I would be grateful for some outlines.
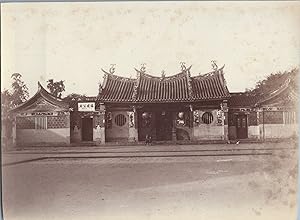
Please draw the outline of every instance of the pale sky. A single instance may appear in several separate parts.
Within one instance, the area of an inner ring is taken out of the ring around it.
[[[216,60],[219,66],[225,65],[225,78],[230,92],[242,91],[255,85],[256,81],[273,72],[288,70],[300,66],[300,2],[233,2],[110,2],[76,3],[7,3],[1,5],[1,88],[10,88],[10,75],[15,72],[21,73],[29,89],[31,97],[37,91],[37,80],[45,86],[48,79],[65,80],[66,90],[64,94],[77,93],[89,95],[98,95],[98,82],[102,80],[103,74],[101,68],[108,70],[111,64],[116,64],[116,75],[136,77],[134,67],[139,69],[141,63],[146,63],[147,72],[158,77],[163,69],[167,76],[180,72],[180,62],[184,61],[187,65],[193,65],[191,70],[192,76],[211,71],[211,60]]]

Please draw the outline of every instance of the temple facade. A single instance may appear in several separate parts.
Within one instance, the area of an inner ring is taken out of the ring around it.
[[[229,102],[229,139],[257,139],[261,140],[287,138],[298,136],[298,121],[297,117],[298,107],[297,105],[298,101],[298,95],[292,88],[290,79],[288,78],[281,86],[281,87],[269,94],[267,94],[262,98],[257,97],[246,93],[232,93]]]
[[[66,145],[70,144],[70,115],[69,104],[64,102],[60,99],[55,97],[49,93],[38,82],[38,90],[34,96],[27,101],[11,111],[11,115],[13,116],[13,129],[12,133],[13,139],[13,144],[18,146],[37,145],[51,145],[53,144]]]
[[[11,111],[14,119],[13,141],[17,146],[34,145],[51,145],[87,143],[104,144],[109,142],[126,143],[143,142],[148,134],[154,142],[173,142],[224,141],[246,139],[264,140],[270,138],[287,138],[297,135],[297,118],[296,112],[297,94],[289,89],[289,84],[288,80],[277,90],[262,99],[243,93],[229,93],[224,76],[223,67],[202,75],[192,76],[190,67],[182,66],[181,72],[171,76],[162,75],[158,77],[147,74],[145,68],[136,71],[136,78],[128,78],[116,75],[113,71],[104,71],[104,81],[99,87],[98,95],[94,97],[87,97],[79,99],[75,99],[68,103],[51,95],[40,84],[37,93],[29,100]]]

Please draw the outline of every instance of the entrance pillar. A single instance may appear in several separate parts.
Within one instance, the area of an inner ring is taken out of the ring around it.
[[[228,125],[228,111],[227,100],[224,100],[221,104],[221,110],[222,110],[224,115],[223,116],[223,121],[224,131],[224,135],[223,139],[226,140],[230,139],[229,138]]]
[[[98,144],[105,144],[105,105],[101,103],[100,106],[99,113],[98,115],[94,117],[94,130],[93,141],[94,141]]]
[[[172,141],[176,142],[177,141],[176,130],[176,113],[173,113],[172,116]]]
[[[133,107],[133,111],[126,112],[128,113],[129,123],[128,122],[129,128],[129,132],[128,141],[130,142],[134,142],[138,141],[138,129],[136,124],[137,120],[136,122],[137,116],[137,112],[135,108],[136,107]]]

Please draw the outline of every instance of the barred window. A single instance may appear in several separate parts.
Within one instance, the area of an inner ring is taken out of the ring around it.
[[[213,116],[211,112],[205,112],[202,116],[202,120],[205,124],[209,124],[212,123],[213,119]]]
[[[125,125],[126,121],[126,118],[123,114],[119,114],[115,117],[115,121],[116,125],[121,126]]]
[[[284,124],[292,124],[296,123],[296,112],[284,112]]]
[[[35,129],[47,129],[47,117],[36,117],[35,120]]]

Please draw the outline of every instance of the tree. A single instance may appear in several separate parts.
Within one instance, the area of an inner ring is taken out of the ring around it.
[[[63,99],[64,101],[69,103],[73,101],[78,101],[79,99],[83,99],[83,101],[86,97],[86,95],[76,94],[77,93],[73,93],[68,95],[64,98]]]
[[[19,73],[15,73],[10,77],[13,79],[12,86],[12,91],[11,95],[12,107],[14,107],[21,104],[27,100],[29,96],[28,88],[22,80],[22,75]],[[6,95],[8,95],[7,92]]]
[[[13,100],[11,92],[7,89],[2,92],[1,93],[1,116],[2,128],[2,132],[1,139],[3,147],[7,147],[9,145],[9,141],[11,141],[12,133],[12,125],[13,127],[12,119],[9,114],[9,110],[13,108],[11,107],[14,107],[13,102]]]
[[[47,88],[49,89],[51,94],[59,98],[61,98],[62,94],[65,90],[65,88],[64,81],[62,80],[56,82],[55,83],[53,79],[50,79],[47,81],[48,85],[47,83]]]
[[[1,93],[1,106],[2,114],[5,115],[6,115],[6,114],[12,107],[12,95],[9,91],[9,89],[8,91],[7,89],[2,92]]]
[[[289,77],[291,81],[289,85],[290,86],[296,91],[298,91],[298,83],[299,69],[294,69],[290,71],[280,72],[273,74],[273,73],[268,76],[264,79],[257,82],[255,88],[250,89],[246,89],[246,92],[253,95],[259,96],[263,96],[268,94],[276,90],[277,90]]]

